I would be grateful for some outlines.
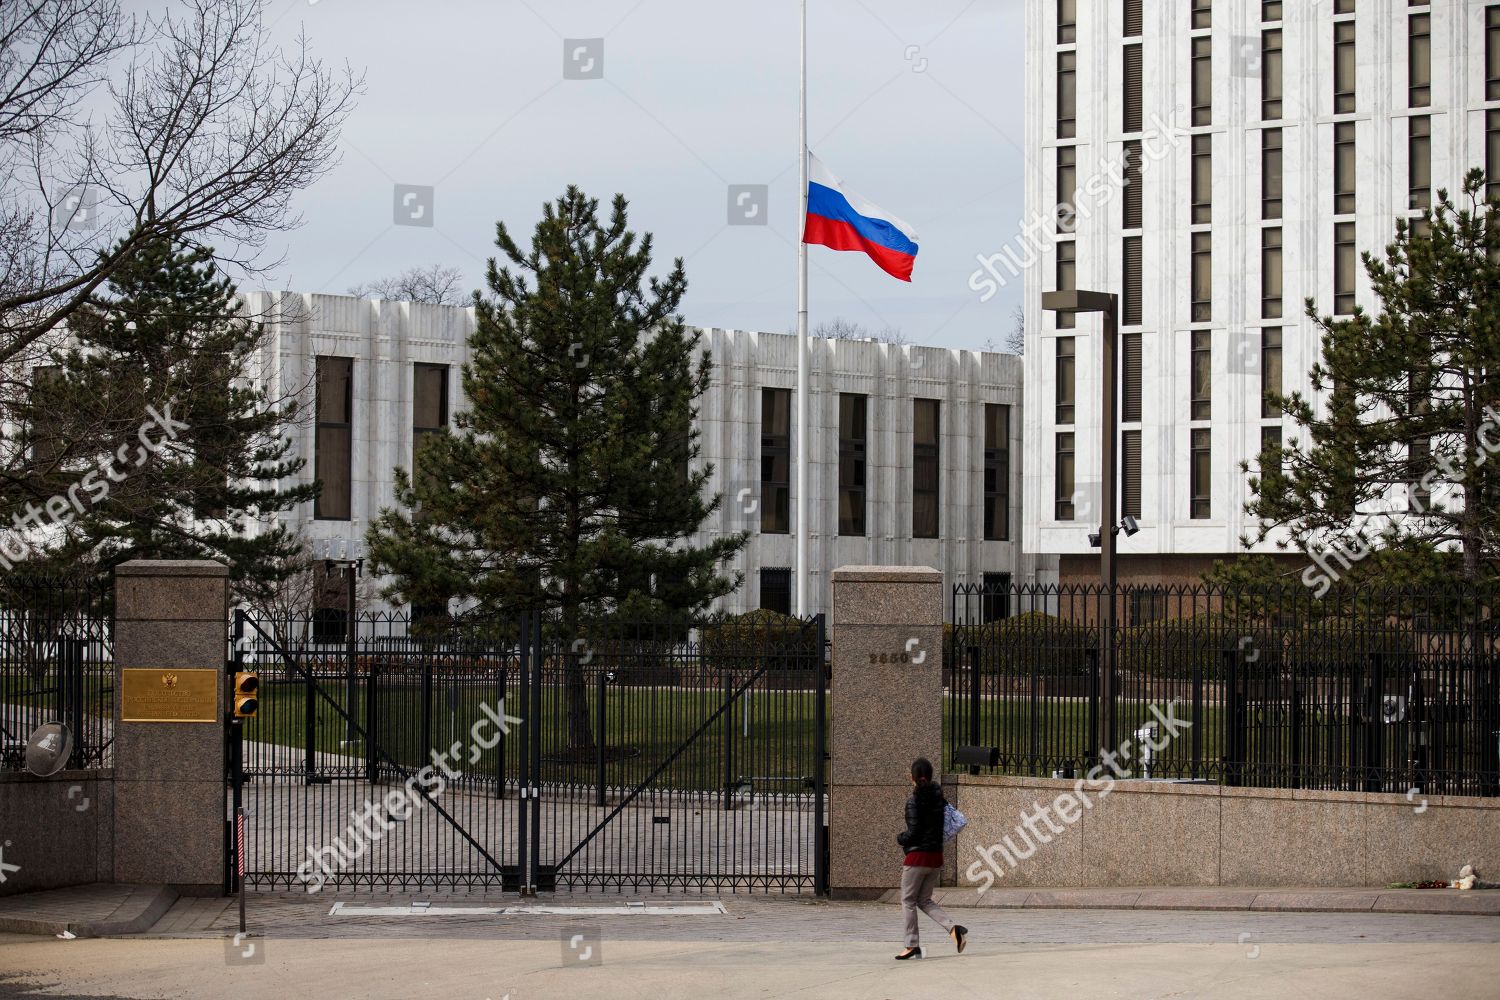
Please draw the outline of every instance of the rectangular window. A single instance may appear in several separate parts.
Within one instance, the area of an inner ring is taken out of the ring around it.
[[[1345,215],[1354,213],[1357,163],[1355,152],[1356,123],[1348,122],[1334,125],[1334,215]]]
[[[1193,322],[1207,322],[1212,320],[1212,234],[1208,232],[1200,232],[1191,234],[1191,296],[1191,318]]]
[[[1409,15],[1408,88],[1409,106],[1413,108],[1429,107],[1431,103],[1431,17],[1429,13],[1418,13]]]
[[[1121,436],[1122,496],[1122,515],[1141,519],[1141,488],[1142,478],[1141,455],[1141,430],[1124,430]]]
[[[322,490],[314,503],[314,519],[349,520],[351,515],[352,445],[352,357],[317,357],[316,362],[316,416],[314,469]]]
[[[1356,0],[1335,0],[1334,9],[1334,14],[1350,14],[1355,13]]]
[[[759,571],[760,593],[760,608],[782,615],[790,615],[792,607],[792,571],[787,568],[764,568]]]
[[[413,465],[417,463],[417,456],[427,437],[438,433],[447,426],[449,418],[448,389],[449,366],[445,365],[417,363],[413,367]]]
[[[1335,223],[1334,254],[1334,264],[1335,314],[1348,315],[1353,313],[1356,302],[1355,286],[1356,260],[1356,228],[1353,222]]]
[[[982,579],[981,620],[985,623],[1001,620],[1010,617],[1011,573],[984,573]]]
[[[1414,209],[1426,209],[1431,207],[1432,201],[1431,178],[1431,118],[1427,116],[1413,116],[1408,119],[1409,193],[1409,208]]]
[[[1141,228],[1143,220],[1143,185],[1142,172],[1143,156],[1142,143],[1137,140],[1125,142],[1123,146],[1123,170],[1124,188],[1122,202],[1122,227],[1128,230]]]
[[[1070,240],[1056,243],[1056,289],[1060,291],[1076,290],[1076,243]],[[1055,322],[1058,329],[1072,329],[1076,327],[1076,315],[1072,313],[1057,313]]]
[[[1057,134],[1059,139],[1076,137],[1076,51],[1064,51],[1057,54]]]
[[[1282,29],[1269,29],[1262,32],[1261,87],[1262,120],[1281,120],[1283,114]]]
[[[1491,202],[1500,201],[1500,109],[1486,111],[1486,200]]]
[[[1283,16],[1283,0],[1262,0],[1262,20],[1268,22],[1281,20]]]
[[[939,507],[940,503],[940,404],[937,399],[913,399],[913,508],[912,531],[914,538],[938,538],[940,529]]]
[[[1191,24],[1192,29],[1208,29],[1212,26],[1211,13],[1212,0],[1193,0]]]
[[[1142,337],[1139,333],[1122,334],[1120,341],[1121,351],[1122,391],[1121,396],[1121,420],[1127,423],[1140,422],[1142,417]]]
[[[1212,67],[1211,63],[1212,41],[1209,37],[1192,38],[1191,47],[1192,58],[1191,77],[1192,101],[1192,126],[1206,126],[1211,124],[1212,114]]]
[[[866,535],[866,479],[867,399],[866,395],[843,393],[839,398],[839,535],[860,537]]]
[[[1355,84],[1356,75],[1355,48],[1356,29],[1353,20],[1334,23],[1334,114],[1354,113],[1356,109]]]
[[[1125,38],[1141,37],[1143,33],[1143,0],[1124,0],[1123,7],[1123,32]]]
[[[1056,435],[1055,444],[1055,519],[1061,521],[1073,521],[1075,516],[1074,496],[1075,492],[1075,477],[1074,434],[1070,432],[1061,432]]]
[[[1192,136],[1191,207],[1191,224],[1207,224],[1212,222],[1212,136],[1207,134]]]
[[[1010,406],[998,404],[985,404],[984,498],[984,536],[986,540],[1009,541]]]
[[[1211,419],[1212,367],[1212,352],[1211,333],[1207,331],[1195,331],[1191,333],[1190,377],[1191,398],[1190,403],[1190,419],[1198,421]]]
[[[790,532],[790,450],[791,393],[789,389],[763,388],[761,394],[761,532],[769,534],[785,534]]]
[[[1281,450],[1283,446],[1281,427],[1263,427],[1261,431],[1260,454],[1260,467],[1263,475],[1280,475],[1282,470]]]
[[[1075,337],[1058,337],[1055,342],[1056,346],[1056,362],[1055,385],[1056,398],[1055,415],[1057,424],[1065,425],[1074,423],[1075,419],[1076,364],[1075,349]]]
[[[1278,128],[1262,130],[1262,219],[1271,220],[1282,218],[1283,178],[1283,163],[1282,130]]]
[[[1142,236],[1125,236],[1122,241],[1123,265],[1123,288],[1122,323],[1126,325],[1138,325],[1142,323],[1142,289],[1143,285]]]
[[[1127,134],[1140,133],[1143,129],[1143,48],[1141,44],[1125,45],[1123,52],[1123,79],[1124,87],[1122,120],[1123,132]]]
[[[1057,155],[1056,187],[1057,207],[1057,228],[1059,233],[1069,233],[1074,231],[1076,218],[1077,170],[1077,148],[1073,146],[1059,146],[1056,151]]]
[[[1277,227],[1262,230],[1262,305],[1261,312],[1262,318],[1273,319],[1283,317],[1283,262],[1282,229]]]
[[[1491,5],[1486,8],[1486,53],[1485,57],[1486,77],[1485,100],[1500,100],[1500,5]]]
[[[1190,477],[1191,501],[1190,515],[1192,519],[1209,519],[1212,515],[1211,464],[1211,430],[1207,428],[1191,429]]]
[[[1282,393],[1283,331],[1278,328],[1267,328],[1262,331],[1261,358],[1261,417],[1270,419],[1281,417],[1281,411],[1274,403],[1271,397]]]
[[[1058,0],[1057,10],[1058,14],[1057,39],[1058,44],[1070,44],[1076,42],[1076,0]]]

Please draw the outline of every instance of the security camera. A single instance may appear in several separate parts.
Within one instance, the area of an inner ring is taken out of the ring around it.
[[[1101,532],[1092,532],[1088,537],[1090,546],[1096,548],[1100,548],[1102,543]]]
[[[1135,518],[1127,515],[1121,522],[1121,527],[1127,537],[1132,536],[1139,531],[1139,525]]]

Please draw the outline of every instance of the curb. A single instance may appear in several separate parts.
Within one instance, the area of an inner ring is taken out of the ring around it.
[[[1179,911],[1239,911],[1277,913],[1373,913],[1481,916],[1500,916],[1500,891],[1429,890],[1247,889],[1240,890],[1156,889],[1042,890],[1016,889],[992,890],[982,894],[975,890],[949,888],[934,892],[935,902],[946,908],[1023,909],[1083,909]],[[900,890],[890,890],[879,896],[879,903],[900,904]]]
[[[55,937],[68,932],[79,938],[140,934],[149,929],[168,912],[180,896],[175,889],[164,885],[134,886],[108,916],[80,921],[54,918],[11,915],[0,912],[0,933],[8,933]]]

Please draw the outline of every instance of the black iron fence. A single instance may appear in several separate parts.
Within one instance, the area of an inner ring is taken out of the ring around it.
[[[0,770],[24,770],[26,740],[36,728],[51,721],[65,724],[72,734],[73,748],[67,765],[72,768],[107,767],[112,763],[113,670],[111,593],[109,583],[91,578],[32,577],[11,574],[0,579]]]
[[[1473,795],[1500,795],[1500,625],[1487,598],[1468,590],[1363,589],[1332,592],[1321,598],[1308,588],[1121,587],[1111,594],[1100,586],[990,588],[963,585],[954,591],[945,662],[947,751],[955,768],[959,747],[993,748],[999,755],[993,773],[1072,778],[1114,761],[1132,777],[1203,781],[1228,785]],[[1106,623],[1111,599],[1115,608],[1113,629]]]

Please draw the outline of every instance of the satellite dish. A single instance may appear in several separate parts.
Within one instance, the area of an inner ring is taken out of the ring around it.
[[[34,776],[49,777],[64,769],[69,759],[72,748],[72,735],[65,723],[49,722],[37,728],[28,739],[25,752],[26,767]]]

